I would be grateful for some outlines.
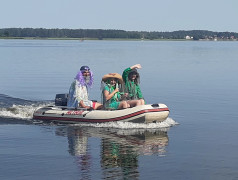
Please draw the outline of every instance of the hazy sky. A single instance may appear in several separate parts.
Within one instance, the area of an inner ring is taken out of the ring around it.
[[[0,28],[4,28],[19,27],[23,28],[27,27],[34,28],[59,28],[82,29],[117,29],[131,31],[131,30],[142,31],[165,31],[188,30],[200,30],[221,31],[238,32],[238,25],[237,21],[238,15],[238,0],[116,0],[33,0],[0,0]]]

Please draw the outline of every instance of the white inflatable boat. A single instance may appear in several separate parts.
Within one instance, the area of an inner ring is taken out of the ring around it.
[[[169,111],[168,107],[164,104],[152,104],[142,105],[135,107],[126,109],[118,110],[90,110],[82,108],[67,108],[67,100],[68,94],[57,94],[55,100],[55,106],[48,106],[37,109],[33,114],[33,119],[40,120],[44,120],[48,121],[73,123],[82,122],[96,123],[111,122],[120,121],[140,123],[144,123],[161,122],[165,120],[169,115]]]
[[[33,119],[41,120],[45,120],[57,122],[66,122],[70,123],[85,122],[96,123],[111,122],[120,121],[140,123],[146,123],[161,122],[165,120],[169,115],[169,111],[168,107],[164,104],[146,104],[148,105],[143,105],[131,108],[119,110],[89,110],[80,108],[74,109],[70,109],[65,106],[47,106],[36,110],[33,115]]]

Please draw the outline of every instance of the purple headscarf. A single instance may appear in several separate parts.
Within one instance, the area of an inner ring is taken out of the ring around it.
[[[75,78],[79,83],[79,86],[86,86],[91,88],[93,84],[93,73],[88,66],[82,66],[80,69],[80,70],[77,74]],[[89,71],[90,73],[90,80],[87,84],[85,81],[83,74],[84,71]]]

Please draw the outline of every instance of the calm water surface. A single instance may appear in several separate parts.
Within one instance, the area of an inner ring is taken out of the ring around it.
[[[0,160],[0,179],[7,179],[149,179],[238,179],[238,160],[237,156],[238,146],[237,138],[238,114],[237,110],[238,94],[238,75],[237,71],[238,63],[238,42],[217,42],[183,41],[179,42],[155,41],[82,41],[40,40],[0,40]],[[95,84],[90,93],[90,98],[100,100],[100,82],[103,75],[110,72],[117,72],[121,74],[124,69],[139,62],[143,67],[139,70],[141,77],[141,88],[147,103],[165,103],[170,109],[170,117],[163,123],[150,126],[126,123],[118,123],[66,125],[45,123],[32,120],[32,114],[35,109],[43,105],[52,104],[56,93],[63,93],[67,92],[73,78],[82,65],[89,65],[94,73]]]

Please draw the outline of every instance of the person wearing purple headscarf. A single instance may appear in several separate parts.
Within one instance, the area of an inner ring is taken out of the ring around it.
[[[89,100],[88,88],[91,88],[93,84],[93,73],[88,66],[82,66],[76,76],[74,81],[72,83],[69,90],[69,94],[67,104],[68,107],[72,107],[77,108],[77,107],[91,109],[100,109],[102,108],[102,104]]]

